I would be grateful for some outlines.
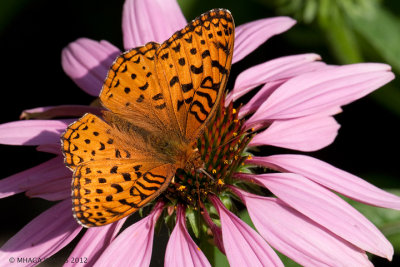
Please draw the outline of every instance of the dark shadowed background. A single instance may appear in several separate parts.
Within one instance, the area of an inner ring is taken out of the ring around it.
[[[0,123],[18,120],[22,110],[37,107],[70,104],[89,104],[94,98],[81,91],[61,69],[61,50],[69,43],[83,36],[96,40],[105,39],[122,49],[121,17],[123,1],[89,0],[84,1],[18,0],[1,0],[0,5],[0,56],[1,74]],[[324,61],[330,64],[342,64],[363,61],[385,62],[392,65],[397,77],[400,70],[400,18],[393,14],[400,14],[400,1],[353,1],[348,5],[343,1],[329,1],[331,6],[325,7],[317,1],[288,1],[248,0],[244,1],[180,0],[180,4],[187,19],[191,19],[212,8],[221,7],[229,9],[233,14],[236,25],[262,18],[285,14],[296,17],[299,23],[286,33],[272,38],[243,60],[233,66],[228,89],[233,86],[234,78],[246,68],[273,58],[287,55],[313,52],[321,55]],[[309,154],[361,177],[382,188],[389,189],[400,189],[399,161],[400,141],[399,119],[400,115],[400,78],[363,99],[343,108],[344,112],[335,117],[341,125],[338,137],[333,144],[322,150]],[[31,220],[54,203],[39,199],[30,199],[21,194],[0,200],[1,214],[0,246]],[[34,147],[0,145],[0,152],[2,161],[0,179],[34,166],[52,157],[48,154],[37,152]],[[392,263],[376,258],[372,259],[377,266],[400,266],[400,217],[398,211],[380,226],[383,230],[388,224],[392,226],[390,236],[397,253]],[[43,265],[61,264],[73,249],[73,244],[55,255],[55,261]],[[155,267],[163,260],[164,238],[153,253],[158,253],[158,260],[152,261]],[[365,14],[373,19],[365,22]],[[276,151],[267,147],[265,153]],[[360,10],[365,13],[360,17]]]

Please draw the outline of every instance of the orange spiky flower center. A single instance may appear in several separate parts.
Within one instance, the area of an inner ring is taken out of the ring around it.
[[[252,137],[248,132],[243,130],[243,120],[238,118],[238,110],[234,108],[232,103],[225,107],[224,98],[222,97],[214,117],[205,129],[204,132],[197,141],[197,148],[202,160],[204,163],[202,170],[196,169],[186,170],[180,169],[176,172],[174,180],[163,195],[174,204],[180,203],[195,210],[199,209],[206,200],[209,193],[213,193],[218,195],[225,190],[225,184],[230,184],[232,180],[232,176],[244,162],[247,157],[245,154],[245,150]]]

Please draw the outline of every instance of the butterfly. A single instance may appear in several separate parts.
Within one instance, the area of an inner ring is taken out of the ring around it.
[[[177,169],[192,170],[202,169],[203,163],[196,147],[197,140],[215,114],[217,106],[224,92],[231,67],[234,41],[234,23],[230,11],[222,9],[213,9],[196,18],[161,44],[150,42],[143,46],[131,49],[123,53],[115,60],[108,73],[99,97],[102,104],[105,109],[101,117],[88,113],[68,127],[61,139],[65,164],[73,171],[72,190],[72,209],[75,219],[84,227],[102,226],[116,221],[133,213],[160,195],[169,185]]]

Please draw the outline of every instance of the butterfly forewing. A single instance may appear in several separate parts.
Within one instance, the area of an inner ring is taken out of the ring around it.
[[[224,91],[231,66],[234,40],[234,24],[230,11],[219,9],[209,11],[194,20],[183,29],[177,32],[157,49],[157,71],[163,91],[171,95],[173,111],[178,119],[180,129],[187,140],[195,141],[208,121],[213,116],[216,105]]]
[[[112,112],[129,120],[134,120],[134,124],[138,124],[143,128],[149,128],[154,131],[171,131],[177,127],[177,123],[175,118],[169,115],[173,112],[171,108],[169,96],[163,94],[156,71],[155,64],[156,59],[155,54],[160,44],[152,42],[142,47],[134,48],[124,53],[116,59],[109,72],[104,84],[100,97],[102,104]]]

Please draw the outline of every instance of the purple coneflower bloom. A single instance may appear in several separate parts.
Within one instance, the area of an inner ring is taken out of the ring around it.
[[[278,58],[252,67],[239,74],[213,121],[199,140],[199,149],[214,180],[215,186],[195,185],[207,190],[203,194],[206,198],[199,202],[191,197],[193,182],[181,172],[176,175],[176,180],[165,193],[169,198],[160,196],[147,216],[119,233],[125,219],[106,226],[87,229],[70,256],[75,258],[86,257],[88,265],[107,266],[146,266],[150,264],[155,226],[162,216],[177,216],[166,250],[165,266],[211,266],[188,231],[185,212],[200,204],[202,212],[200,218],[207,226],[216,246],[226,254],[231,266],[283,266],[273,248],[305,266],[372,266],[365,252],[391,259],[394,250],[391,245],[375,226],[334,192],[366,204],[400,210],[400,199],[353,175],[312,157],[299,154],[286,154],[263,156],[250,156],[248,148],[260,146],[276,146],[305,152],[318,150],[332,143],[336,136],[339,126],[332,116],[341,111],[341,106],[348,104],[370,93],[395,78],[388,65],[371,63],[337,66],[325,65],[316,54],[303,54]],[[38,150],[55,154],[53,159],[0,181],[0,198],[23,192],[28,196],[59,202],[33,220],[0,248],[0,263],[7,262],[10,257],[48,258],[71,242],[83,228],[72,218],[70,194],[71,172],[64,166],[60,148],[60,135],[73,120],[50,119],[59,116],[80,116],[87,112],[98,113],[100,108],[85,106],[57,106],[25,110],[20,117],[41,119],[12,122],[0,125],[0,144],[38,146]],[[188,23],[175,0],[127,0],[124,6],[122,26],[125,50],[140,46],[150,41],[162,42]],[[62,54],[62,64],[65,71],[83,90],[94,97],[98,96],[110,65],[121,51],[106,41],[79,39],[65,48]],[[237,63],[272,36],[288,30],[296,22],[286,17],[263,19],[237,26],[233,62]],[[236,196],[245,205],[256,230],[247,225],[230,209],[232,196]],[[235,110],[232,103],[247,93],[261,86],[249,102]],[[266,167],[272,171],[256,174],[251,171],[254,166]],[[173,205],[166,200],[173,198],[178,202]],[[191,225],[192,233],[197,226]],[[75,265],[69,261],[65,265]]]

